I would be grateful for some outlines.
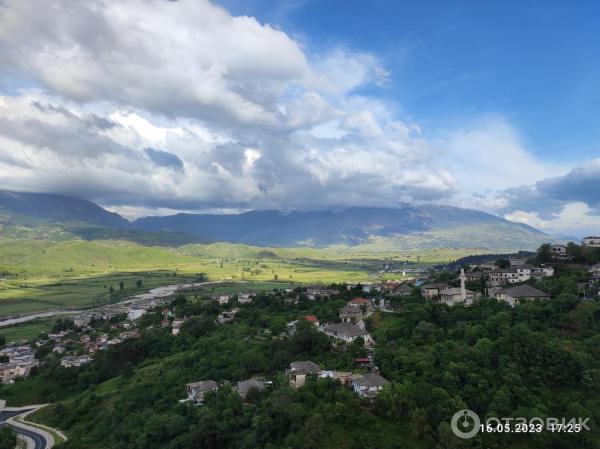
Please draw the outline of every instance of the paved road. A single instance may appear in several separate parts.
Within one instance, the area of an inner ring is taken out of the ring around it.
[[[4,425],[8,425],[13,428],[15,432],[21,435],[27,436],[33,440],[35,445],[35,449],[47,449],[48,443],[45,437],[33,431],[28,430],[24,429],[14,426],[9,423],[6,423],[6,420],[10,418],[24,413],[29,410],[21,410],[17,411],[0,411],[0,426]]]

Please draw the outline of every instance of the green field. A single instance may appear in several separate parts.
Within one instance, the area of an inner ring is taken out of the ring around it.
[[[7,342],[24,341],[32,339],[43,333],[50,331],[58,318],[64,318],[64,316],[59,317],[54,317],[44,318],[17,325],[0,328],[0,336],[4,336]]]
[[[111,303],[130,295],[140,293],[157,286],[194,281],[201,272],[211,280],[226,280],[241,281],[261,286],[266,282],[293,284],[320,282],[324,283],[375,280],[374,274],[388,264],[399,266],[403,263],[422,265],[448,261],[478,252],[461,249],[447,249],[379,252],[349,247],[335,247],[323,249],[305,248],[261,248],[238,244],[218,243],[204,245],[192,244],[176,248],[150,247],[124,241],[93,241],[73,240],[58,242],[43,240],[28,240],[8,239],[0,241],[0,274],[0,301],[0,317],[11,316],[55,309],[84,308]],[[386,277],[401,278],[401,273],[386,273]],[[141,290],[135,286],[140,279],[143,284]],[[119,289],[122,281],[124,289]]]

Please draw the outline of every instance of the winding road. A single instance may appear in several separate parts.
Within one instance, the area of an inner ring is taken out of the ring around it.
[[[39,406],[34,406],[30,407],[26,407],[16,409],[12,408],[8,408],[0,411],[0,426],[10,426],[16,433],[25,437],[28,440],[27,449],[50,449],[54,444],[54,438],[47,432],[43,430],[15,420],[19,416],[23,415],[23,417],[39,408]]]

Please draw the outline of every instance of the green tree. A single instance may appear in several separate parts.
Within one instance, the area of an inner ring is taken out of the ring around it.
[[[15,449],[17,442],[17,438],[15,432],[9,427],[2,427],[0,430],[0,449]]]

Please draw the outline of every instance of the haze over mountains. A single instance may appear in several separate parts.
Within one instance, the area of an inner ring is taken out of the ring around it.
[[[223,241],[261,246],[307,246],[322,247],[336,245],[348,245],[376,249],[403,249],[431,247],[530,249],[549,239],[547,235],[527,225],[512,222],[484,212],[454,207],[429,205],[419,206],[402,205],[396,208],[355,207],[338,210],[280,212],[269,210],[230,215],[204,214],[178,214],[170,216],[141,218],[132,222],[89,201],[62,195],[0,191],[0,226],[5,232],[16,227],[31,229],[58,227],[77,236],[89,239],[104,238],[117,238],[146,241],[150,243],[175,245],[197,241],[207,242]]]

